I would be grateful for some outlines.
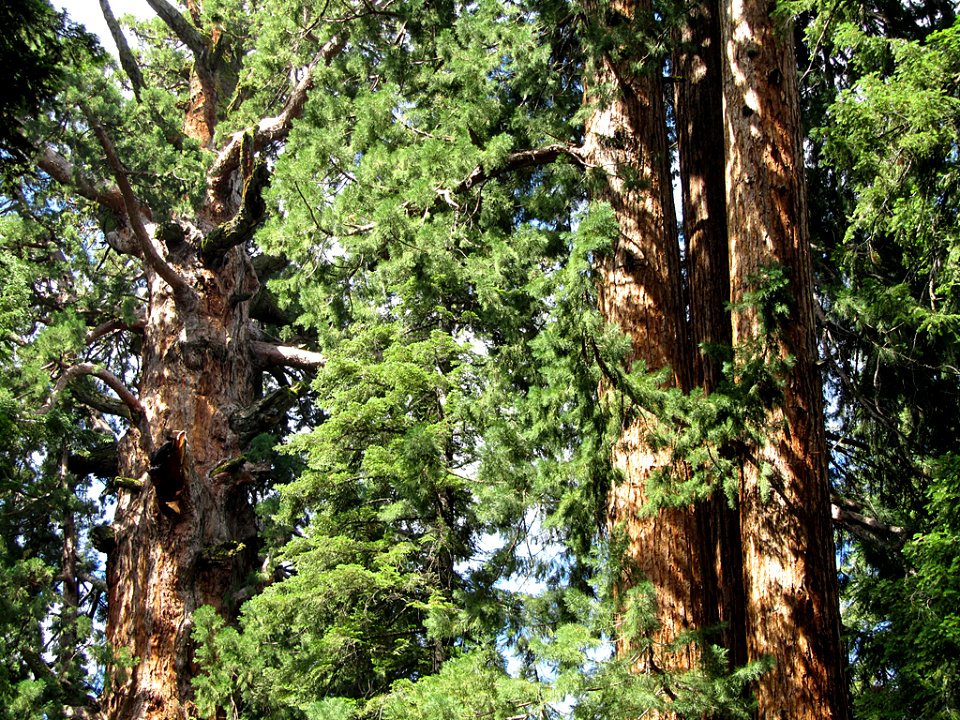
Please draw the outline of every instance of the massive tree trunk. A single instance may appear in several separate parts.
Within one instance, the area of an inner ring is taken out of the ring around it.
[[[783,398],[768,411],[767,442],[743,460],[740,502],[745,582],[747,590],[747,649],[750,660],[770,655],[777,665],[760,680],[758,692],[760,718],[844,718],[848,716],[839,637],[839,617],[822,408],[822,391],[816,360],[811,262],[806,213],[801,128],[794,53],[789,26],[776,23],[766,2],[755,0],[724,0],[721,19],[724,59],[724,111],[726,138],[726,180],[734,347],[743,356],[762,352],[768,362],[793,358],[784,371]],[[761,287],[774,266],[788,279],[785,298],[790,308],[786,317],[772,317],[762,303],[742,304],[748,293]]]
[[[256,468],[244,459],[245,447],[258,432],[270,429],[284,412],[259,412],[273,397],[261,398],[261,373],[268,366],[315,367],[323,361],[316,353],[260,341],[249,311],[260,284],[246,247],[266,211],[260,194],[267,180],[267,163],[254,157],[266,147],[283,140],[302,109],[316,63],[329,61],[343,46],[343,38],[335,35],[300,72],[279,113],[225,140],[207,174],[207,201],[194,218],[159,219],[136,194],[129,173],[108,131],[96,116],[87,113],[87,122],[101,147],[111,178],[88,177],[51,146],[41,151],[37,164],[52,178],[98,206],[112,221],[106,240],[114,251],[140,259],[147,287],[141,334],[142,351],[136,393],[110,372],[85,362],[66,369],[57,384],[57,391],[81,375],[93,375],[116,392],[131,426],[119,445],[116,511],[112,529],[102,528],[99,545],[107,554],[108,615],[106,631],[113,653],[101,708],[110,720],[193,718],[191,612],[209,604],[229,619],[234,618],[246,586],[255,581],[258,551],[257,524],[251,488]],[[199,5],[191,4],[195,25],[165,0],[149,0],[152,7],[196,58],[195,79],[205,88],[187,103],[184,127],[187,134],[209,148],[217,117],[217,100],[236,79],[226,48],[217,48],[218,32],[206,34],[199,29]],[[106,15],[111,15],[107,0],[100,0]],[[169,141],[179,149],[181,137]]]
[[[717,387],[722,374],[722,348],[731,346],[732,334],[729,311],[729,276],[724,173],[722,93],[719,11],[716,0],[706,0],[692,7],[681,30],[673,60],[676,78],[674,101],[682,199],[683,232],[685,241],[690,327],[692,384],[711,394]],[[705,537],[712,547],[712,568],[706,567],[704,592],[708,626],[720,626],[722,643],[733,666],[745,664],[743,589],[739,514],[719,487],[701,508]]]
[[[244,448],[230,421],[231,414],[253,403],[257,385],[250,343],[247,301],[256,286],[256,277],[244,251],[235,248],[214,273],[197,262],[197,253],[188,251],[176,268],[192,286],[201,290],[193,301],[178,303],[165,280],[150,272],[149,304],[144,335],[139,398],[144,410],[146,438],[133,431],[122,444],[121,474],[144,481],[141,489],[121,490],[114,525],[116,545],[109,555],[108,570],[109,603],[108,636],[114,651],[124,652],[134,664],[115,663],[107,710],[110,718],[187,718],[191,688],[190,613],[198,607],[210,604],[229,617],[236,608],[235,594],[248,582],[257,557],[257,525],[249,489],[251,477],[242,464],[228,471],[216,469],[241,456]]]
[[[642,361],[650,371],[671,368],[671,384],[688,390],[689,374],[679,249],[670,176],[664,105],[659,68],[637,69],[632,47],[623,46],[598,54],[587,100],[593,108],[585,127],[584,164],[599,176],[596,198],[610,203],[618,219],[619,235],[610,251],[599,260],[599,304],[602,315],[632,339],[630,362]],[[702,626],[703,554],[699,521],[695,508],[662,508],[651,516],[642,512],[647,501],[646,485],[652,473],[671,466],[670,454],[650,448],[647,436],[652,418],[640,407],[633,421],[627,422],[613,450],[613,463],[623,476],[610,492],[609,521],[612,529],[627,535],[626,566],[620,587],[629,588],[646,579],[656,590],[659,624],[650,653],[638,659],[641,669],[683,670],[693,666],[697,655],[693,647],[670,647],[682,633]],[[639,14],[653,12],[647,2],[616,3],[596,17],[617,26]],[[628,643],[620,642],[621,653],[633,652]]]

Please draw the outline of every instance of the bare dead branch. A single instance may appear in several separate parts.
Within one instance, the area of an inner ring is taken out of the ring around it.
[[[120,160],[113,144],[102,125],[93,118],[89,118],[94,131],[103,149],[122,195],[127,217],[136,237],[146,263],[172,287],[176,296],[181,300],[194,297],[194,292],[190,285],[167,263],[159,253],[145,227],[141,213],[141,206],[135,195],[127,177],[127,173]]]
[[[150,6],[170,29],[191,51],[197,60],[205,52],[207,43],[202,33],[183,16],[177,8],[164,0],[146,0]]]
[[[279,345],[254,340],[251,344],[251,348],[256,360],[261,367],[279,366],[294,367],[305,369],[317,369],[323,367],[326,361],[323,355],[317,352],[295,347]]]

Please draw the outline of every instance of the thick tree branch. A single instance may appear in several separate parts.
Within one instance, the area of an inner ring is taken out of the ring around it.
[[[277,366],[295,367],[305,369],[317,369],[325,366],[325,359],[322,354],[300,348],[278,345],[254,340],[250,345],[256,361],[261,368]]]
[[[102,14],[117,48],[121,66],[131,82],[133,92],[137,100],[140,101],[140,92],[145,86],[144,78],[130,48],[119,24],[107,0],[99,0]]]
[[[569,157],[578,164],[582,165],[583,161],[580,147],[557,143],[538,148],[515,152],[507,155],[501,163],[494,167],[488,169],[479,165],[462,181],[449,192],[456,195],[467,191],[473,187],[486,181],[523,168],[549,164],[555,161],[562,156]]]
[[[202,33],[188,21],[178,9],[164,0],[147,0],[148,5],[154,10],[161,19],[173,32],[191,51],[197,60],[206,51],[207,43]]]
[[[63,391],[69,383],[77,378],[85,376],[93,376],[100,380],[116,393],[121,400],[129,409],[131,419],[141,431],[149,436],[147,432],[147,420],[145,411],[139,400],[126,386],[122,381],[109,371],[98,367],[91,363],[80,363],[66,369],[57,382],[50,398],[44,406],[38,412],[42,415],[50,411],[57,398]]]
[[[150,267],[173,288],[175,294],[181,299],[187,299],[194,295],[193,289],[160,255],[145,227],[142,219],[140,205],[134,194],[125,170],[120,161],[113,143],[100,123],[91,118],[91,124],[104,151],[123,198],[126,213],[145,260]]]
[[[230,248],[242,244],[251,239],[255,231],[262,223],[266,215],[266,205],[263,199],[263,190],[269,184],[270,174],[264,162],[254,163],[252,154],[254,141],[250,133],[244,135],[245,140],[240,151],[243,164],[248,157],[252,169],[244,180],[241,205],[235,217],[211,231],[201,242],[201,258],[207,266],[216,265]]]
[[[877,519],[863,514],[863,507],[854,501],[834,495],[831,502],[831,512],[834,524],[861,538],[886,543],[894,542],[901,543],[907,538],[908,532],[906,528],[889,524]]]
[[[79,382],[72,387],[72,395],[79,402],[100,413],[124,418],[128,420],[133,420],[130,409],[125,402],[114,399],[95,390],[90,383]]]
[[[115,441],[85,451],[81,453],[71,453],[67,460],[67,470],[81,478],[91,474],[100,478],[109,479],[119,475],[118,445]]]
[[[267,394],[249,406],[238,410],[231,414],[229,421],[231,428],[239,435],[241,446],[246,447],[257,435],[275,428],[284,418],[287,412],[296,402],[303,393],[306,387],[306,383],[294,383],[296,384],[281,387]]]
[[[46,146],[37,160],[37,166],[60,184],[72,187],[79,195],[108,209],[120,218],[125,217],[125,206],[122,194],[118,188],[98,185],[95,181],[77,172],[73,164],[50,148]]]
[[[253,152],[257,152],[270,143],[282,140],[289,132],[293,122],[302,114],[308,94],[313,86],[315,68],[321,63],[328,65],[339,54],[346,44],[347,34],[345,29],[328,39],[304,70],[301,79],[292,91],[280,113],[273,117],[262,119],[253,130],[254,140]],[[251,130],[246,129],[234,133],[216,159],[209,172],[209,180],[210,194],[215,197],[222,195],[231,175],[240,165],[241,151],[244,141],[244,135]]]
[[[145,326],[145,319],[138,319],[131,323],[119,318],[115,318],[104,322],[89,331],[85,337],[85,341],[88,346],[103,337],[114,332],[121,331],[142,332]]]

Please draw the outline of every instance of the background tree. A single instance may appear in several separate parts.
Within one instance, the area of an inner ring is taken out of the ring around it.
[[[858,717],[950,716],[957,696],[957,680],[941,660],[955,641],[948,628],[956,614],[944,604],[955,587],[943,570],[953,558],[942,543],[955,536],[943,513],[953,497],[952,449],[957,438],[952,407],[957,391],[955,334],[946,330],[954,313],[951,293],[955,227],[951,198],[954,194],[957,88],[952,75],[956,62],[956,7],[934,2],[923,7],[889,6],[839,7],[817,13],[807,29],[810,51],[805,59],[809,123],[816,131],[812,224],[824,299],[823,340],[835,404],[829,424],[835,497],[834,515],[843,531],[845,557],[842,579],[851,654],[854,704]]]

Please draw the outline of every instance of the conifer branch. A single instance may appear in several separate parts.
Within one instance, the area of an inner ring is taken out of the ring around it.
[[[134,95],[139,102],[140,92],[146,86],[143,76],[117,20],[109,4],[109,0],[99,0],[102,14],[117,48],[120,64],[130,81]]]
[[[256,360],[261,367],[279,366],[294,367],[311,370],[321,368],[325,365],[325,357],[320,353],[296,347],[279,345],[260,341],[252,341],[250,346]]]
[[[78,172],[73,164],[50,147],[45,147],[37,160],[37,167],[62,185],[72,187],[81,197],[94,202],[109,210],[119,218],[125,217],[125,206],[122,194],[118,188],[99,185],[96,181]]]
[[[479,165],[450,192],[454,194],[460,194],[483,182],[517,170],[535,166],[550,164],[562,156],[569,157],[578,164],[582,165],[583,161],[579,147],[566,144],[557,143],[549,145],[508,154],[498,166],[488,169]]]
[[[147,0],[148,5],[155,11],[160,18],[170,29],[191,51],[198,60],[205,52],[207,48],[207,43],[202,33],[187,20],[179,10],[164,0]]]
[[[211,167],[209,175],[210,193],[215,197],[220,195],[231,174],[240,166],[244,136],[252,130],[254,139],[253,152],[258,152],[269,143],[283,140],[291,129],[293,121],[301,116],[309,92],[313,86],[315,68],[321,63],[328,65],[346,45],[347,33],[345,29],[328,39],[304,70],[301,79],[293,89],[282,110],[277,116],[261,119],[255,128],[242,130],[233,134]]]
[[[127,172],[121,163],[114,146],[102,125],[94,119],[89,119],[100,144],[104,151],[109,165],[114,175],[122,196],[127,216],[146,263],[172,287],[176,296],[180,299],[191,298],[194,294],[193,289],[160,255],[145,227],[142,219],[140,206],[127,177]]]

